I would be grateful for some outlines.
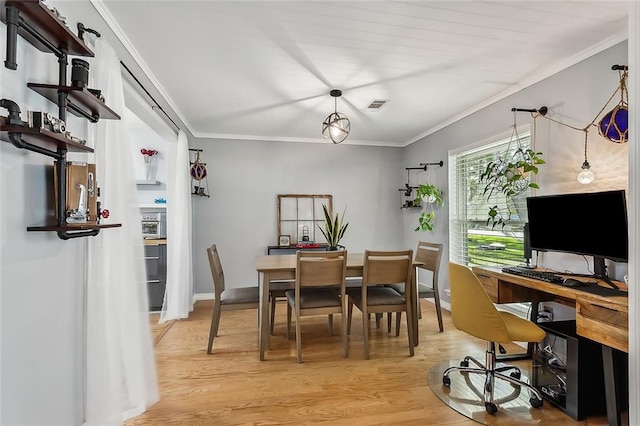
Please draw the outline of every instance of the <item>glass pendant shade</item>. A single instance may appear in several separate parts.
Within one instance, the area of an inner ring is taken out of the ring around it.
[[[585,161],[582,166],[582,170],[580,172],[577,176],[577,179],[579,183],[584,184],[589,184],[594,181],[595,177],[594,173],[590,170],[590,166],[588,162],[586,161]]]
[[[322,134],[325,139],[331,139],[333,143],[338,144],[345,140],[349,134],[350,130],[350,121],[345,115],[337,112],[334,112],[325,119],[322,126]]]
[[[606,114],[600,122],[598,127],[601,135],[610,141],[617,143],[626,143],[628,138],[628,114],[627,105],[621,103],[615,106],[613,110]]]

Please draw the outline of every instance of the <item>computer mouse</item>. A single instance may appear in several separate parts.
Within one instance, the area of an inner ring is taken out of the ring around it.
[[[565,278],[562,283],[564,286],[571,287],[578,287],[583,286],[586,284],[584,282],[576,279],[570,278]]]

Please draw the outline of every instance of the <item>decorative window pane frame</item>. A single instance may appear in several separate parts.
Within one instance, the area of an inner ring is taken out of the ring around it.
[[[290,235],[291,244],[295,244],[302,241],[304,228],[307,228],[309,232],[309,240],[318,243],[327,243],[318,228],[324,224],[324,217],[322,205],[326,204],[331,215],[333,215],[332,200],[332,195],[326,194],[278,194],[277,225],[277,235]]]

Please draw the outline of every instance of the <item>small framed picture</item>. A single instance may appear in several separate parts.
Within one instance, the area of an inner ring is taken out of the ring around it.
[[[280,235],[279,238],[279,246],[282,247],[289,247],[290,245],[290,235]]]

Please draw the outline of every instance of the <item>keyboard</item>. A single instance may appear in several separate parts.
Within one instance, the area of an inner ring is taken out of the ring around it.
[[[508,273],[525,277],[539,280],[552,283],[563,283],[564,278],[556,273],[545,271],[534,270],[523,267],[512,266],[502,268],[502,272]]]

